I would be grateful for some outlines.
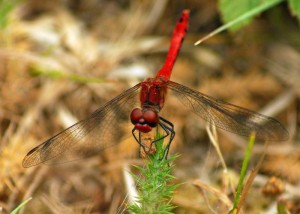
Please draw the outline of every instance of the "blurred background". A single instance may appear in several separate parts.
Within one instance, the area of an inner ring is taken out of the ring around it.
[[[149,77],[153,77],[164,62],[174,26],[183,9],[191,9],[190,26],[173,71],[172,80],[211,96],[276,118],[289,130],[290,138],[287,142],[270,142],[268,149],[261,143],[255,143],[249,169],[254,168],[264,154],[265,158],[244,196],[244,213],[275,213],[279,205],[293,213],[300,213],[300,151],[299,142],[300,48],[299,23],[286,2],[274,6],[237,31],[226,31],[211,38],[198,46],[193,46],[196,41],[222,25],[221,5],[215,0],[158,1],[96,0],[29,0],[17,1],[1,0],[1,9],[0,55],[0,213],[8,213],[29,197],[34,197],[20,213],[122,213],[128,194],[123,169],[133,164],[143,165],[143,160],[139,159],[137,144],[132,137],[109,151],[92,158],[58,166],[41,165],[24,169],[21,162],[29,150],[79,120],[83,119],[102,105],[122,92]],[[226,213],[231,208],[247,142],[245,138],[217,130],[221,153],[227,166],[226,171],[206,132],[206,123],[169,99],[169,108],[165,110],[165,117],[176,126],[176,136],[170,152],[181,154],[174,164],[175,183],[181,183],[171,202],[176,206],[175,213]]]

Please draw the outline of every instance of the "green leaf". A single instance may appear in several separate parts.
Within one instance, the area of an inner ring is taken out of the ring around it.
[[[219,9],[221,13],[224,23],[226,23],[196,42],[195,45],[198,45],[204,41],[217,34],[223,31],[228,29],[233,31],[238,29],[252,21],[253,17],[284,1],[285,0],[228,0],[219,0]],[[297,1],[299,0],[294,0]]]
[[[240,0],[236,1],[228,0],[219,0],[219,7],[224,23],[228,23],[234,21],[235,21],[234,25],[230,26],[229,29],[234,31],[239,29],[252,21],[253,17],[258,15],[264,11],[270,8],[283,1],[284,0]],[[299,3],[299,0],[295,0],[293,1],[298,1]]]
[[[20,0],[0,0],[0,29],[4,29],[7,26],[8,22],[8,17],[11,11],[19,4]]]
[[[298,0],[288,0],[289,6],[292,14],[296,16],[297,16],[297,17],[300,21],[300,1]]]
[[[228,0],[220,0],[219,3],[219,9],[221,10],[222,18],[225,23],[227,23],[231,21],[244,14],[255,7],[260,4],[260,0],[240,0],[236,1]],[[236,30],[252,21],[252,17],[248,17],[250,18],[246,18],[230,28],[232,30]]]
[[[23,202],[16,208],[10,213],[12,214],[17,214],[20,210],[20,209],[26,205],[32,198],[31,197],[29,198]]]
[[[287,209],[285,204],[284,203],[280,203],[280,201],[277,205],[277,210],[278,214],[285,214],[289,213]]]
[[[81,75],[73,73],[66,73],[62,71],[58,70],[48,69],[37,66],[32,66],[29,71],[32,76],[44,76],[53,79],[65,79],[80,83],[100,83],[104,82],[104,80],[97,78],[81,76]]]

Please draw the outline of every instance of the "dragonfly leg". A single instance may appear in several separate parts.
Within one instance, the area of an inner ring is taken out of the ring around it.
[[[144,151],[146,155],[147,154],[145,146],[140,142],[142,142],[141,137],[141,133],[142,132],[138,131],[138,138],[135,133],[136,130],[138,130],[134,127],[132,130],[132,134],[136,141]]]
[[[157,142],[170,136],[169,142],[168,142],[163,154],[162,159],[167,159],[169,151],[170,146],[175,136],[174,125],[169,121],[161,117],[160,118],[160,122],[157,124],[164,130],[165,134],[162,137],[151,142],[149,149],[146,149],[145,145],[142,142],[141,137],[141,133],[139,130],[138,133],[139,133],[137,137],[136,132],[137,129],[135,128],[132,129],[132,134],[136,141],[142,148],[146,155],[147,154],[151,153],[152,146]],[[158,131],[157,132],[158,134]]]
[[[167,134],[160,139],[159,140],[163,139],[169,136],[170,134],[170,138],[168,143],[165,149],[164,154],[162,158],[163,158],[167,159],[169,151],[170,146],[175,136],[174,125],[169,121],[161,117],[160,116],[160,120],[159,124],[165,132]]]

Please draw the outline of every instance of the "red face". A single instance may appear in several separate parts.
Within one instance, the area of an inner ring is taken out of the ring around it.
[[[134,109],[133,109],[130,116],[131,120],[132,123],[134,124],[136,129],[142,132],[146,133],[151,131],[153,127],[156,127],[158,123],[159,119],[157,112],[151,109],[144,109],[136,108]]]

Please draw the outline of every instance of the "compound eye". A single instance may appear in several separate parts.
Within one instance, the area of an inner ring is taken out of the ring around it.
[[[159,119],[158,115],[155,111],[151,110],[146,110],[143,115],[144,118],[147,124],[152,127],[156,127],[158,123]]]
[[[133,109],[130,116],[131,122],[135,125],[140,119],[141,117],[142,119],[143,114],[141,109],[140,108],[136,108],[134,109]]]

